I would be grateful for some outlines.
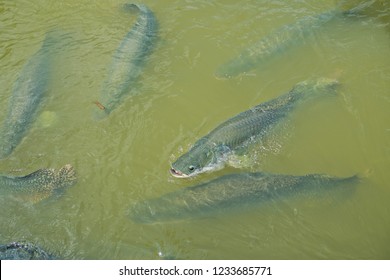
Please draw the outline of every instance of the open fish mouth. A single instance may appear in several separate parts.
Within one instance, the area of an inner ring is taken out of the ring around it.
[[[188,175],[187,175],[173,168],[170,168],[170,171],[171,175],[177,178],[187,178],[190,176]]]

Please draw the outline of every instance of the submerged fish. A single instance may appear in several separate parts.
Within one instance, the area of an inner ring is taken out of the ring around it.
[[[16,176],[0,175],[0,196],[7,195],[11,195],[21,199],[33,202],[38,202],[53,195],[57,192],[61,192],[66,188],[75,184],[77,180],[75,170],[71,165],[67,164],[58,170],[52,169],[41,169],[24,176]]]
[[[33,244],[26,242],[14,242],[4,245],[0,245],[0,260],[49,260],[54,259],[54,257],[37,246]]]
[[[267,102],[258,105],[229,119],[218,126],[208,134],[197,141],[188,152],[179,157],[172,165],[170,171],[172,175],[179,178],[183,178],[191,176],[207,171],[212,171],[218,168],[228,160],[228,156],[235,152],[235,151],[244,147],[252,141],[259,139],[263,136],[276,124],[285,117],[299,104],[310,96],[316,96],[331,90],[338,84],[336,80],[321,78],[323,79],[311,80],[302,82],[294,86],[290,92]]]
[[[130,91],[131,85],[138,77],[141,73],[146,60],[153,48],[157,34],[157,30],[158,26],[157,21],[152,11],[144,5],[138,4],[128,4],[124,7],[131,10],[136,9],[139,13],[137,20],[120,44],[113,56],[108,76],[103,85],[99,100],[95,102],[96,106],[95,111],[96,117],[103,118],[112,112],[123,100],[126,95]]]
[[[320,28],[335,17],[347,13],[334,9],[315,16],[308,16],[294,23],[283,26],[271,33],[252,45],[245,49],[236,57],[218,67],[215,73],[216,78],[230,78],[254,69],[269,59],[295,45],[301,44],[310,35],[316,30]]]
[[[289,195],[311,192],[317,192],[323,190],[328,190],[336,187],[341,188],[351,186],[358,181],[358,176],[353,176],[344,178],[332,177],[327,175],[317,174],[311,174],[303,176],[284,175],[261,173],[237,173],[223,176],[208,182],[175,191],[154,199],[144,201],[137,204],[132,208],[131,216],[134,221],[141,223],[147,223],[173,221],[210,215],[222,212],[232,208],[241,207],[245,205],[258,204],[266,201],[273,200]]]
[[[9,102],[8,112],[0,130],[0,159],[3,159],[12,153],[15,148],[21,141],[29,129],[32,123],[36,118],[38,110],[48,89],[49,78],[51,70],[51,54],[53,50],[53,45],[56,41],[54,31],[47,34],[40,50],[32,56],[23,68],[14,86],[13,92]]]

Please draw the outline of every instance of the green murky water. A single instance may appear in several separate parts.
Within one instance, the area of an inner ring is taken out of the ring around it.
[[[74,165],[80,180],[61,197],[33,205],[25,204],[2,197],[0,201],[0,242],[5,243],[17,240],[31,241],[65,259],[151,259],[168,258],[191,259],[388,259],[390,255],[390,94],[390,35],[389,22],[390,8],[387,1],[376,1],[366,14],[351,19],[335,19],[300,45],[277,56],[264,67],[230,80],[217,80],[213,73],[217,67],[276,28],[308,15],[318,14],[334,7],[334,1],[174,1],[143,1],[154,11],[160,26],[159,41],[139,80],[131,90],[138,94],[127,99],[108,119],[99,122],[93,121],[92,112],[114,51],[136,18],[118,9],[122,1],[42,1],[0,1],[0,81],[1,85],[0,120],[4,119],[13,85],[24,63],[38,50],[46,32],[55,27],[63,31],[63,46],[56,59],[50,90],[42,107],[43,114],[11,156],[0,162],[0,173],[26,174],[42,167],[60,167],[67,163]],[[347,176],[357,173],[370,173],[351,197],[332,200],[308,198],[287,200],[214,217],[168,224],[144,225],[135,224],[126,215],[130,206],[140,200],[159,196],[168,192],[231,172],[260,171],[292,174],[325,173],[337,176]],[[299,81],[322,76],[337,77],[342,85],[338,96],[320,99],[298,110],[285,124],[250,156],[251,165],[241,169],[231,167],[190,180],[175,179],[168,172],[171,163],[198,139],[226,119],[253,106],[286,92]]]

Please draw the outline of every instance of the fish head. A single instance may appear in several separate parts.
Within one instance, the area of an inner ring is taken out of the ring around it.
[[[340,85],[339,81],[336,79],[332,78],[320,77],[322,78],[313,79],[309,79],[305,81],[301,82],[294,86],[294,91],[298,91],[302,92],[309,91],[313,91],[319,93],[327,92],[332,91],[337,89]]]
[[[222,67],[217,68],[215,72],[214,73],[215,78],[219,80],[224,80],[233,78],[238,75],[237,74],[233,66],[229,63],[227,64],[220,66]]]
[[[335,78],[331,78],[323,77],[317,79],[317,83],[315,84],[314,88],[320,90],[335,90],[340,86],[340,82]]]
[[[215,154],[209,148],[202,145],[198,145],[194,144],[196,145],[186,153],[179,157],[172,165],[170,171],[171,175],[178,178],[186,178],[197,175],[197,174],[202,173],[208,170],[210,166],[215,160]]]
[[[195,175],[196,174],[201,173],[201,169],[197,166],[192,164],[186,165],[182,165],[180,168],[180,164],[172,164],[170,171],[171,175],[177,178],[187,178]]]

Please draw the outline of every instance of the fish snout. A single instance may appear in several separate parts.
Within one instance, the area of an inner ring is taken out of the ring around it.
[[[170,171],[171,175],[177,178],[185,178],[189,177],[189,176],[185,174],[180,171],[175,169],[172,167],[171,166]]]

